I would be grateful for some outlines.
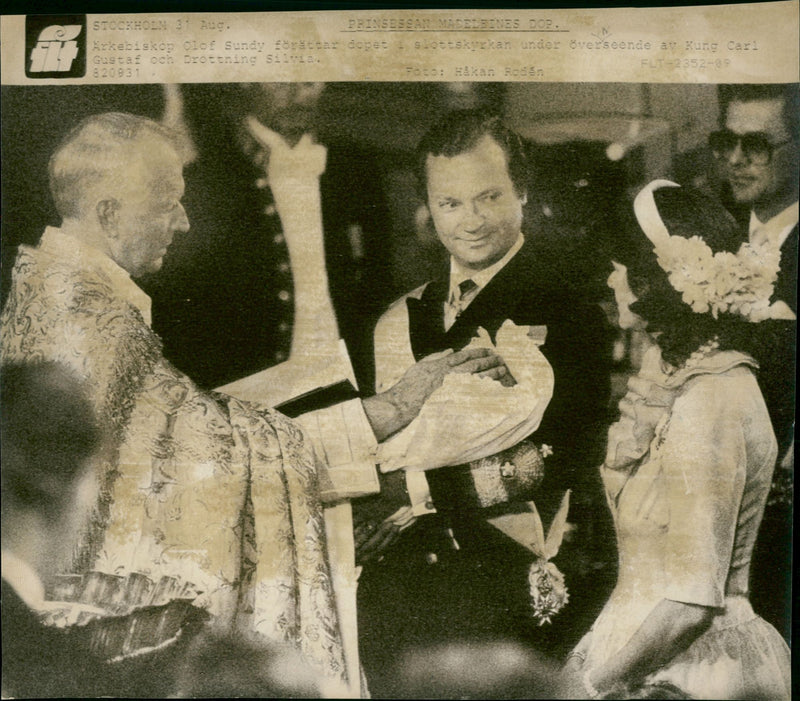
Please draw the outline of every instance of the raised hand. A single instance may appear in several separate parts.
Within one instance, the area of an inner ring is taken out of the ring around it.
[[[300,180],[319,177],[325,170],[327,150],[324,146],[315,142],[310,134],[304,134],[295,146],[291,146],[283,136],[267,127],[255,117],[251,115],[245,119],[246,126],[252,136],[268,153],[266,173],[271,186],[281,180]]]

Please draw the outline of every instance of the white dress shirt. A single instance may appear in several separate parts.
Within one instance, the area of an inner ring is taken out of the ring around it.
[[[521,248],[524,243],[524,236],[520,232],[517,240],[501,259],[492,265],[480,271],[476,272],[466,269],[457,261],[451,257],[450,272],[450,281],[448,297],[444,304],[444,310],[445,330],[449,330],[455,322],[458,315],[464,311],[479,293],[489,282],[514,256]],[[467,279],[471,279],[477,286],[462,296],[459,286]]]
[[[751,211],[749,226],[749,237],[751,243],[767,242],[776,249],[780,249],[787,239],[790,233],[798,223],[798,201],[794,203],[764,223],[759,220],[755,213]]]

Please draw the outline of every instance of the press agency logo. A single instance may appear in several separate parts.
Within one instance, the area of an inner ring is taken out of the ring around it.
[[[86,72],[86,15],[71,15],[67,16],[26,16],[26,76],[30,78],[70,78],[83,77]]]

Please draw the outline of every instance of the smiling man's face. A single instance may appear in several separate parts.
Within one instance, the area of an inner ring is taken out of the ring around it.
[[[499,261],[515,243],[519,235],[523,217],[522,208],[525,202],[525,195],[516,192],[509,173],[505,152],[493,138],[487,135],[480,139],[473,149],[452,157],[429,155],[426,163],[428,204],[438,237],[456,261],[467,270],[480,271]]]

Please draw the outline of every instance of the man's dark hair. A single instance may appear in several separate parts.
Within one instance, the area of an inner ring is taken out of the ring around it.
[[[426,163],[429,155],[452,157],[465,153],[473,149],[484,136],[489,136],[500,146],[505,154],[510,177],[517,195],[526,193],[529,176],[529,165],[526,147],[521,137],[503,124],[500,117],[494,112],[484,109],[466,109],[449,112],[427,132],[418,145],[416,156],[416,174],[424,198],[427,190],[427,174]]]
[[[754,84],[734,85],[728,84],[720,85],[718,90],[722,119],[724,123],[729,105],[733,102],[747,102],[779,99],[783,101],[783,110],[784,122],[792,139],[796,142],[800,142],[800,85],[795,83],[787,84]]]
[[[0,471],[4,506],[35,509],[52,516],[57,515],[69,500],[70,488],[87,467],[87,460],[101,444],[101,433],[83,383],[60,364],[49,362],[4,364],[0,370],[0,439],[3,459]]]

